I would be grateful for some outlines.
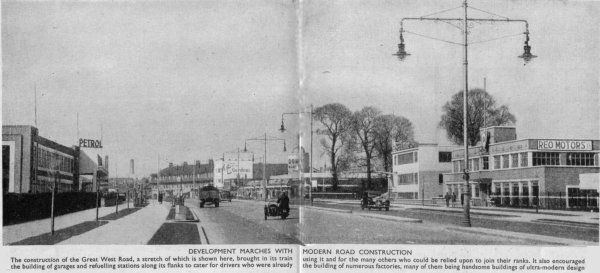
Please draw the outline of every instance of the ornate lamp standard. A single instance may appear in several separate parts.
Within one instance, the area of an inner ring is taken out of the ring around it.
[[[469,159],[468,148],[469,144],[468,133],[468,48],[469,22],[476,22],[481,23],[485,22],[492,23],[522,23],[526,27],[523,33],[525,36],[524,49],[524,53],[518,57],[523,59],[526,65],[532,59],[538,56],[531,54],[531,46],[529,46],[529,36],[528,21],[521,19],[512,19],[494,14],[483,10],[468,6],[467,0],[464,0],[462,7],[464,10],[464,18],[446,18],[440,17],[434,18],[429,16],[449,11],[453,9],[443,11],[420,17],[408,17],[402,18],[400,25],[400,44],[398,44],[398,51],[394,55],[402,62],[409,54],[405,49],[403,33],[408,32],[404,28],[404,21],[424,21],[445,22],[451,24],[457,22],[462,23],[462,26],[456,26],[461,29],[463,33],[464,43],[449,42],[449,43],[464,46],[463,62],[464,70],[464,78],[463,123],[464,163],[463,177],[465,181],[466,188],[463,225],[469,227],[471,226],[470,215],[470,206],[471,192],[469,182]],[[469,8],[483,12],[492,15],[502,17],[501,19],[495,18],[469,18],[467,14]],[[413,33],[417,35],[426,37],[426,36]]]
[[[310,180],[309,200],[312,200],[312,192],[313,170],[313,105],[311,104],[310,111],[305,111],[289,113],[283,113],[282,115],[280,131],[283,133],[285,131],[284,118],[285,115],[291,115],[310,114],[310,171],[309,181]],[[304,164],[299,164],[301,165],[299,175],[300,173],[300,178],[302,182],[304,181],[302,169]],[[302,161],[303,155],[301,154],[298,159]],[[304,188],[304,183],[302,183],[302,191]],[[302,153],[299,147],[299,154]],[[303,192],[301,192],[301,195],[303,199]]]
[[[263,175],[263,184],[264,182],[263,188],[263,192],[265,200],[266,202],[267,198],[267,182],[266,173],[267,151],[267,145],[266,145],[268,141],[283,141],[284,146],[283,148],[283,152],[287,152],[285,139],[280,138],[268,137],[267,137],[266,133],[265,133],[263,138],[253,138],[245,139],[244,150],[244,152],[247,152],[247,142],[252,141],[260,141],[264,142],[264,154]]]

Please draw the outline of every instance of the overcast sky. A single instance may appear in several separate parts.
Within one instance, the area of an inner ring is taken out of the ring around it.
[[[442,106],[452,95],[463,88],[462,50],[460,46],[428,39],[408,33],[404,37],[410,56],[402,63],[392,56],[397,48],[399,23],[402,17],[417,17],[460,6],[463,1],[303,1],[302,32],[298,34],[297,3],[290,1],[234,1],[2,1],[2,124],[34,124],[34,88],[38,92],[38,126],[41,135],[65,145],[75,145],[77,137],[77,112],[79,116],[79,137],[96,139],[103,138],[103,151],[88,150],[88,154],[109,154],[112,174],[124,175],[130,158],[136,159],[136,174],[142,176],[156,171],[158,154],[162,157],[161,165],[214,158],[243,147],[245,139],[264,135],[286,138],[289,152],[297,145],[294,132],[278,133],[282,112],[295,112],[303,106],[340,102],[354,111],[369,105],[409,118],[415,126],[417,139],[422,142],[433,142],[445,137],[437,128]],[[469,1],[473,7],[511,18],[529,20],[532,52],[539,56],[526,66],[517,56],[523,53],[523,24],[474,24],[469,41],[493,41],[473,44],[469,49],[469,87],[483,87],[483,77],[487,78],[487,90],[502,104],[507,104],[517,118],[518,138],[599,138],[599,36],[598,1],[485,1]],[[461,42],[460,30],[446,23],[408,22],[404,27],[409,31],[446,40]],[[285,162],[281,142],[268,144],[269,161]],[[254,140],[247,145],[260,158],[263,153],[263,144]],[[292,129],[298,124],[298,117],[286,116],[286,125]],[[470,9],[469,17],[489,17],[493,15]],[[462,17],[461,8],[437,16]],[[315,166],[322,165],[321,152],[315,144]]]

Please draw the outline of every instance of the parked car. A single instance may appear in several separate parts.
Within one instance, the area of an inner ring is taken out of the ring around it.
[[[390,207],[390,202],[388,198],[384,195],[379,196],[375,197],[371,197],[371,195],[370,194],[365,203],[365,199],[361,200],[361,208],[363,211],[366,207],[369,210],[374,209],[378,209],[380,210],[384,209],[388,212]]]
[[[220,191],[220,199],[224,201],[226,200],[230,202],[231,202],[231,201],[233,197],[232,193],[229,191]]]

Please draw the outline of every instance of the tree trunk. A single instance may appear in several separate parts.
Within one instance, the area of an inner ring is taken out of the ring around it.
[[[336,158],[334,153],[334,148],[332,148],[332,151],[330,159],[331,166],[332,180],[332,187],[334,191],[337,190],[338,182],[337,169]],[[332,147],[336,147],[334,146],[332,145]]]
[[[367,154],[366,158],[367,176],[367,187],[368,189],[372,189],[371,178],[371,155],[369,154]]]

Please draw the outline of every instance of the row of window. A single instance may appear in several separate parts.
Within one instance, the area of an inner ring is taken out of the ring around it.
[[[393,160],[394,158],[394,165],[401,165],[414,163],[418,162],[418,152],[417,151],[413,152],[394,155]]]
[[[396,165],[401,165],[414,163],[418,162],[418,152],[416,151],[414,152],[406,153],[402,154],[398,154],[393,156],[393,164]],[[451,162],[452,160],[452,153],[450,152],[439,152],[438,155],[438,161],[443,163],[444,162]]]
[[[53,186],[53,182],[43,180],[39,180],[35,181],[35,179],[31,184],[30,193],[38,193],[51,192],[52,186]],[[72,190],[72,188],[71,184],[63,183],[58,183],[57,186],[57,192],[68,192]]]
[[[37,168],[44,168],[52,170],[57,170],[70,173],[73,173],[73,168],[74,160],[61,154],[36,147],[34,150],[34,158],[37,157]]]
[[[407,174],[402,174],[398,175],[398,185],[417,184],[418,184],[418,173],[409,173]]]
[[[493,169],[505,169],[523,167],[529,167],[529,153],[525,152],[517,153],[493,156]],[[560,166],[560,156],[558,152],[531,152],[531,162],[532,166]],[[595,166],[595,153],[566,153],[566,165],[571,166]],[[483,157],[469,159],[469,169],[472,171],[485,170],[489,170],[489,159],[488,155]],[[457,160],[453,162],[453,172],[461,172],[465,169],[464,160]]]

